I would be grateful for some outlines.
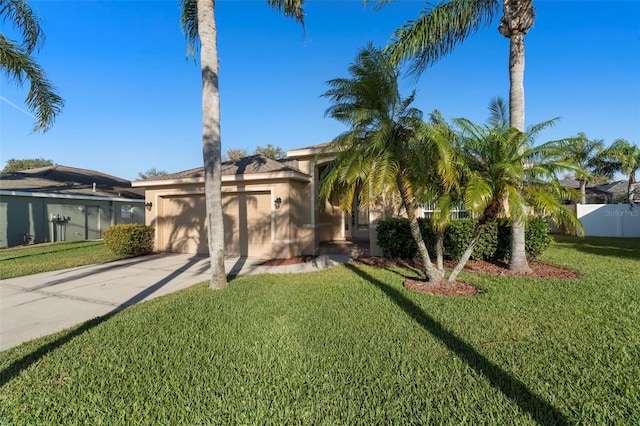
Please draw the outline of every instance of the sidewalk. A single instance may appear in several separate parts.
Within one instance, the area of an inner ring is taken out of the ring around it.
[[[35,338],[54,333],[77,324],[129,306],[183,289],[200,282],[209,280],[210,270],[208,257],[179,254],[157,254],[148,256],[9,279],[0,281],[0,350],[4,350]],[[292,273],[309,272],[328,268],[348,261],[350,257],[339,255],[322,255],[309,262],[291,265],[273,266],[260,265],[265,259],[243,258],[233,258],[225,260],[225,269],[229,275],[244,275],[266,273]]]

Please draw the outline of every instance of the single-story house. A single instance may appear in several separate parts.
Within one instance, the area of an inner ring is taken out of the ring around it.
[[[0,247],[5,247],[31,243],[86,240],[102,238],[102,233],[111,225],[127,223],[145,223],[144,191],[131,187],[130,181],[95,171],[58,165],[53,166],[0,174]]]
[[[330,161],[330,157],[318,158],[326,144],[288,151],[286,159],[276,160],[256,155],[222,163],[222,197],[226,255],[271,258],[284,258],[317,253],[321,243],[332,241],[355,241],[369,247],[372,254],[376,254],[374,222],[381,217],[382,212],[359,207],[356,203],[350,216],[337,207],[319,208],[317,191],[320,175]],[[165,252],[208,254],[205,213],[204,173],[201,167],[190,170],[132,183],[134,188],[144,188],[146,205],[151,206],[147,214],[147,224],[156,229],[156,251]]]

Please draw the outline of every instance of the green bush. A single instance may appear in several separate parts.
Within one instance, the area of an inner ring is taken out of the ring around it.
[[[377,227],[378,245],[381,249],[385,257],[393,258],[412,259],[417,256],[417,246],[411,234],[408,218],[389,218],[379,222]],[[480,235],[473,252],[471,258],[475,260],[508,259],[510,254],[511,228],[496,221],[489,222]],[[470,241],[477,222],[471,218],[454,219],[445,232],[444,241],[444,251],[446,256],[452,259],[459,260]],[[527,257],[532,260],[538,258],[548,247],[552,240],[548,223],[544,218],[528,217],[525,233]],[[435,255],[435,235],[431,227],[429,219],[418,218],[419,225],[428,250]]]
[[[549,246],[552,242],[552,238],[550,234],[550,228],[546,219],[537,217],[529,217],[525,231],[525,248],[528,258],[533,260],[538,258]]]
[[[477,221],[471,218],[461,218],[452,221],[451,225],[447,229],[445,233],[444,245],[446,254],[452,259],[459,260],[471,241]],[[494,258],[497,246],[498,225],[496,221],[492,221],[486,225],[479,237],[473,252],[471,258],[475,260],[484,260]]]
[[[149,226],[136,224],[126,224],[122,225],[115,225],[108,228],[103,234],[105,244],[110,251],[119,256],[130,257],[148,254],[153,252],[154,238],[154,228]]]
[[[417,246],[411,234],[409,222],[407,218],[389,218],[379,222],[377,226],[377,244],[381,249],[385,257],[392,258],[413,259],[417,252]]]
[[[537,217],[528,217],[525,229],[525,249],[527,258],[531,260],[535,260],[548,248],[552,241],[549,224],[546,219]],[[500,226],[498,234],[498,248],[496,252],[496,258],[501,259],[507,259],[510,257],[511,237],[511,226]]]

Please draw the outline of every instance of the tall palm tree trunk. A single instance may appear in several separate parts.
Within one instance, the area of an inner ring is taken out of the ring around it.
[[[586,179],[582,178],[580,178],[579,182],[580,186],[581,200],[581,204],[586,204],[586,186],[587,182]]]
[[[523,132],[525,119],[524,100],[524,68],[525,62],[524,39],[525,33],[515,32],[510,35],[509,71],[510,83],[510,95],[509,99],[510,113],[510,125],[515,128]],[[523,219],[519,218],[514,218],[512,225],[511,246],[509,264],[509,270],[520,273],[527,273],[531,272],[526,256],[525,243],[525,224]]]
[[[224,239],[221,184],[221,151],[220,128],[220,107],[218,77],[217,33],[214,8],[215,0],[197,0],[198,30],[201,45],[200,54],[202,74],[203,154],[205,181],[205,197],[207,216],[208,242],[211,270],[210,289],[221,289],[228,286],[224,264]]]

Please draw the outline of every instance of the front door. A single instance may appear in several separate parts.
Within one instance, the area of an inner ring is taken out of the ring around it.
[[[360,206],[358,200],[354,200],[351,213],[345,212],[345,237],[348,239],[360,239],[364,240],[369,239],[369,208],[364,206]]]

